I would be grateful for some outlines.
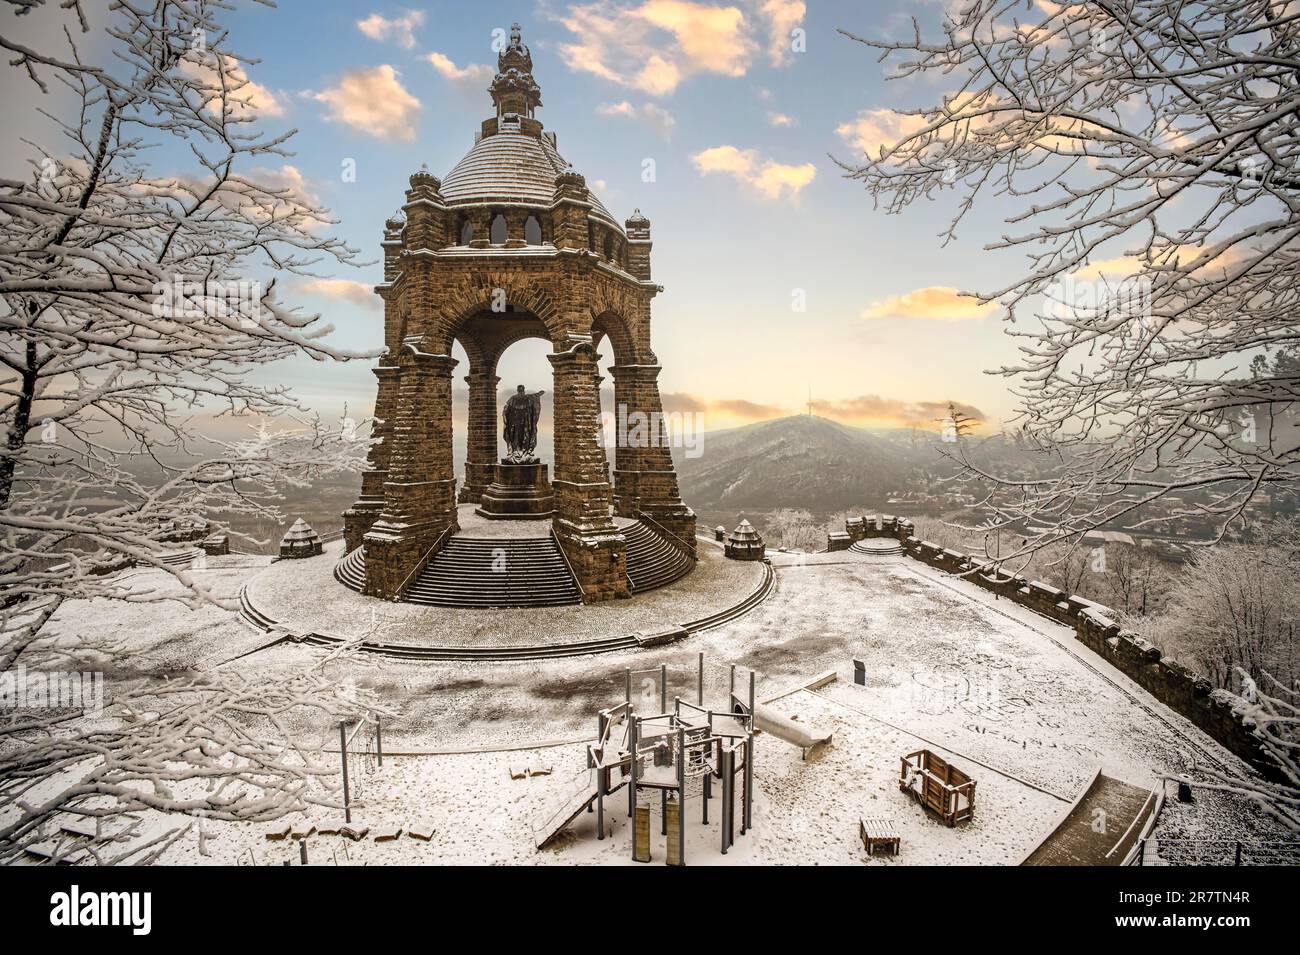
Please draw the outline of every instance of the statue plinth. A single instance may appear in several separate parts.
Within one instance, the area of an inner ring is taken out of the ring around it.
[[[554,495],[548,476],[548,466],[540,462],[522,463],[503,460],[494,466],[495,478],[481,498],[480,506],[474,510],[476,514],[489,519],[549,519],[554,513]]]

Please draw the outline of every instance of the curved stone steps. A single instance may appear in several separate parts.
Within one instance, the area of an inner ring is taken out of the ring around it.
[[[575,643],[510,647],[427,647],[366,641],[356,646],[357,650],[399,659],[457,661],[521,661],[576,656],[636,649],[642,644],[635,636],[627,636]],[[341,639],[312,633],[302,640],[304,644],[332,648],[344,643]]]
[[[685,551],[666,540],[661,534],[641,520],[623,530],[626,541],[626,571],[629,582],[629,590],[633,593],[640,593],[672,583],[690,572],[694,566],[694,561]]]
[[[905,554],[903,546],[897,543],[882,545],[874,542],[885,539],[875,538],[855,542],[849,549],[855,553],[872,557],[896,556]]]
[[[195,559],[203,555],[204,551],[200,548],[195,547],[182,550],[159,554],[156,559],[161,563],[170,567],[186,568],[190,566]]]
[[[379,654],[397,659],[459,661],[523,661],[633,650],[646,646],[638,633],[573,643],[508,647],[483,647],[419,646],[368,641],[352,644],[355,651]],[[681,625],[678,639],[721,625],[746,614],[764,600],[774,588],[775,574],[770,564],[763,563],[763,581],[739,603],[709,616]],[[289,640],[324,648],[334,649],[349,642],[339,637],[314,633],[290,635],[286,633],[251,652]],[[279,629],[280,625],[261,612],[250,602],[246,586],[240,590],[241,617],[251,625],[265,632]],[[340,576],[343,565],[353,568],[365,566],[363,560],[345,558],[335,567],[335,575]]]

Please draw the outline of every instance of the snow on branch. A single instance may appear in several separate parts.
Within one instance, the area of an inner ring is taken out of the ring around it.
[[[269,369],[278,361],[303,356],[322,362],[373,357],[331,343],[332,325],[285,302],[280,293],[283,275],[318,275],[317,268],[360,265],[357,251],[328,233],[333,221],[287,158],[290,133],[265,132],[258,118],[266,93],[246,75],[253,63],[233,49],[218,17],[238,4],[171,0],[155,5],[114,4],[94,64],[85,62],[78,38],[88,30],[78,2],[58,6],[66,30],[56,49],[36,50],[4,38],[0,43],[32,78],[31,95],[53,126],[58,151],[37,145],[26,176],[13,169],[0,182],[0,550],[0,670],[43,647],[40,629],[68,598],[153,599],[156,595],[124,588],[105,573],[131,562],[164,568],[186,585],[191,603],[214,599],[191,577],[158,561],[170,528],[177,523],[250,514],[273,517],[279,487],[363,466],[366,442],[355,419],[326,424],[304,410]],[[53,79],[72,93],[73,108],[60,115],[45,95]],[[247,421],[253,434],[245,442],[217,438],[231,421]],[[46,5],[42,0],[6,0],[20,14]],[[156,154],[169,155],[165,169],[152,166]]]
[[[977,201],[995,201],[1009,229],[986,249],[1021,251],[1028,262],[1020,277],[1002,287],[969,294],[983,302],[1000,302],[1019,360],[991,372],[1006,378],[1020,404],[1019,436],[1040,453],[1038,475],[1001,474],[954,455],[1008,523],[1039,527],[1026,546],[1071,539],[1107,523],[1139,528],[1153,519],[1152,504],[1225,530],[1244,521],[1260,495],[1294,489],[1300,474],[1300,323],[1300,143],[1295,122],[1300,106],[1300,20],[1285,6],[1246,0],[1025,5],[1017,0],[964,0],[948,6],[937,38],[926,38],[917,23],[910,39],[889,42],[846,35],[877,51],[896,81],[940,83],[949,91],[938,101],[876,125],[901,131],[891,142],[863,135],[864,158],[840,164],[889,213],[926,199],[954,204],[944,241],[951,240]]]

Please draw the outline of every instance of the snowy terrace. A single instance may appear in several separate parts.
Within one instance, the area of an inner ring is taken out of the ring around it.
[[[625,668],[669,667],[669,698],[693,694],[697,652],[713,663],[736,662],[761,673],[757,696],[764,700],[832,669],[840,678],[819,691],[795,690],[772,704],[783,715],[834,731],[834,743],[818,758],[804,761],[798,749],[764,734],[756,742],[754,827],[725,857],[718,855],[718,812],[703,827],[697,805],[687,802],[688,863],[866,863],[856,831],[860,817],[891,817],[902,837],[901,856],[871,859],[872,864],[1018,864],[1063,817],[1097,771],[1145,791],[1165,772],[1192,772],[1197,763],[1242,770],[1240,761],[1075,641],[1071,630],[927,566],[902,558],[839,554],[775,557],[776,588],[762,604],[741,618],[665,648],[523,662],[442,662],[398,660],[370,654],[326,660],[326,651],[293,642],[257,650],[267,639],[227,610],[188,611],[176,604],[68,603],[52,626],[128,649],[131,669],[107,674],[108,685],[218,667],[273,676],[315,667],[373,689],[401,715],[384,727],[385,767],[364,777],[358,818],[373,828],[428,822],[436,831],[431,840],[349,841],[334,835],[308,839],[313,862],[558,864],[629,861],[626,789],[606,798],[611,838],[596,841],[594,815],[581,814],[567,833],[539,853],[533,846],[530,823],[545,806],[585,773],[585,743],[595,737],[597,709],[622,701]],[[948,830],[897,789],[900,756],[924,747],[939,753],[978,781],[977,808],[973,822]],[[1199,839],[1278,839],[1265,821],[1234,797],[1201,794],[1190,807],[1168,799],[1155,835]],[[197,834],[169,849],[162,861],[172,863],[266,863],[298,858],[296,845],[266,839],[268,826],[205,822],[201,853]],[[230,599],[267,567],[261,558],[211,558],[202,582]],[[137,587],[172,587],[161,573],[132,571]],[[303,724],[302,738],[330,746],[331,727]],[[302,561],[304,573],[323,583],[326,556]],[[656,862],[664,858],[656,803],[651,827]],[[305,829],[340,815],[323,809],[293,825]],[[853,686],[853,659],[866,663],[866,686]],[[159,828],[158,819],[145,819],[140,839]]]

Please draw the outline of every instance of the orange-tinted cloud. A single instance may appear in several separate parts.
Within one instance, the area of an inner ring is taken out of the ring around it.
[[[343,300],[370,309],[378,310],[382,308],[382,301],[370,284],[350,279],[311,279],[299,283],[299,288],[305,293]]]
[[[730,145],[723,145],[703,150],[690,158],[701,174],[720,173],[728,175],[766,199],[777,200],[784,195],[791,199],[796,198],[801,190],[814,180],[817,168],[811,163],[796,165],[783,164],[761,157],[755,149],[742,150]]]
[[[864,395],[847,399],[813,402],[815,414],[849,423],[859,423],[903,427],[915,427],[938,430],[949,416],[949,401],[905,401],[874,395]],[[960,414],[978,424],[987,420],[984,412],[969,403],[952,401],[952,406]]]
[[[312,94],[312,98],[329,106],[329,118],[379,138],[411,141],[415,139],[414,119],[422,105],[401,85],[397,72],[390,64],[346,72],[337,86]]]
[[[995,313],[999,307],[996,302],[982,303],[952,287],[934,286],[914,290],[905,294],[874,302],[861,313],[861,317],[869,319],[888,318],[908,318],[942,320],[952,322],[983,319]]]

